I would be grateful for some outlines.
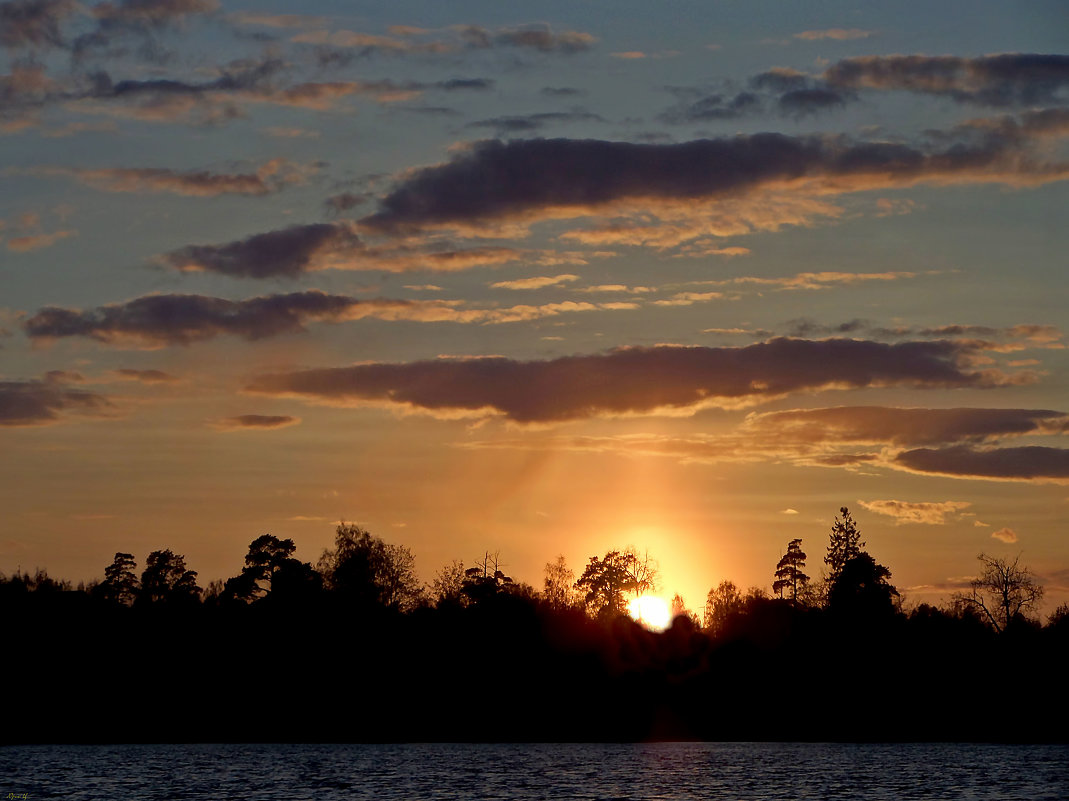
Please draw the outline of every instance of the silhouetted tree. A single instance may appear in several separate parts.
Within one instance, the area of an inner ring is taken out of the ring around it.
[[[1029,569],[1019,565],[1020,554],[1011,561],[980,553],[977,558],[982,564],[981,574],[970,582],[970,593],[955,595],[962,603],[977,610],[999,632],[1004,631],[1019,618],[1026,618],[1029,613],[1035,611],[1044,594],[1044,590]]]
[[[197,601],[201,590],[196,583],[197,572],[186,568],[184,557],[167,550],[151,552],[146,560],[146,567],[141,576],[141,586],[136,599],[138,603],[183,603]]]
[[[5,594],[12,595],[20,595],[28,593],[37,593],[48,594],[64,592],[69,592],[72,588],[70,581],[53,579],[48,575],[46,570],[38,568],[33,575],[17,570],[4,583]]]
[[[472,604],[478,604],[489,600],[501,594],[511,593],[514,588],[514,580],[501,570],[500,555],[498,551],[492,554],[486,551],[480,563],[465,570],[461,590],[462,595]]]
[[[736,585],[728,579],[720,583],[717,587],[710,590],[707,596],[704,613],[703,627],[709,634],[716,636],[724,633],[728,622],[731,617],[740,613],[743,607],[743,599]]]
[[[272,535],[264,534],[251,542],[245,560],[245,565],[240,575],[227,580],[221,596],[225,599],[237,599],[250,602],[275,592],[281,583],[287,591],[299,592],[303,589],[312,589],[321,583],[309,564],[291,558],[297,547],[291,539],[281,540]]]
[[[555,561],[546,563],[544,570],[543,601],[552,608],[559,610],[574,608],[580,605],[580,600],[575,587],[575,576],[573,571],[568,567],[564,555],[559,555]]]
[[[773,592],[782,598],[786,596],[791,601],[797,603],[801,592],[804,596],[805,589],[810,579],[803,571],[807,555],[801,550],[801,539],[794,539],[789,542],[786,552],[777,564],[773,586]]]
[[[587,611],[596,617],[604,619],[625,613],[627,609],[627,593],[637,596],[654,588],[656,568],[647,555],[641,559],[632,548],[625,551],[613,551],[606,553],[602,559],[591,557],[582,575],[575,583],[575,588],[583,593],[583,600]]]
[[[422,600],[422,586],[415,573],[414,558],[410,550],[403,546],[387,543],[354,524],[341,523],[337,528],[334,550],[326,550],[319,561],[318,568],[328,587],[349,602],[361,605],[376,605],[398,611],[408,611],[418,606]]]
[[[245,558],[245,569],[249,571],[254,575],[257,582],[266,582],[268,586],[265,592],[270,590],[271,581],[274,575],[292,556],[296,549],[294,542],[290,539],[281,540],[271,534],[263,534],[250,544],[248,552]]]
[[[695,613],[688,609],[681,594],[676,593],[671,600],[670,609],[671,617],[673,621],[677,618],[682,617],[686,618],[693,629],[700,629],[700,622]]]
[[[462,593],[465,576],[465,571],[461,560],[453,560],[450,564],[442,567],[436,574],[431,586],[431,599],[435,606],[464,605],[468,601]]]
[[[870,554],[862,552],[846,561],[830,588],[828,598],[828,609],[834,614],[855,619],[871,620],[890,617],[895,611],[894,599],[900,594],[889,581],[891,573],[888,568],[875,562]]]
[[[132,604],[136,598],[140,585],[134,570],[136,566],[136,562],[132,554],[117,552],[114,557],[113,562],[105,568],[105,579],[94,588],[94,595],[108,602],[126,605]]]
[[[833,523],[827,553],[823,561],[829,566],[829,572],[826,580],[829,585],[833,584],[846,563],[851,559],[859,555],[865,543],[860,540],[860,533],[847,507],[840,507],[841,520],[838,516]]]

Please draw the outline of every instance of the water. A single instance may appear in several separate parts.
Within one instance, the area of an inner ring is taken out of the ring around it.
[[[338,799],[479,799],[629,801],[633,799],[711,799],[734,801],[877,799],[904,801],[911,799],[977,799],[1066,801],[1069,797],[1069,746],[946,744],[869,745],[707,743],[500,745],[436,744],[410,745],[185,745],[17,746],[0,749],[0,801],[27,793],[29,799],[114,799],[118,801],[208,799],[331,801]]]

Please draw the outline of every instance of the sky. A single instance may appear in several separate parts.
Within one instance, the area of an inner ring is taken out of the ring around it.
[[[470,566],[489,551],[515,579],[541,586],[544,565],[562,555],[578,575],[590,557],[632,546],[660,564],[660,594],[701,610],[707,591],[724,580],[768,589],[788,541],[801,537],[811,577],[819,578],[831,524],[845,505],[908,605],[943,602],[977,572],[979,553],[1022,560],[1047,588],[1045,611],[1069,599],[1069,280],[1069,9],[1062,1],[921,3],[574,0],[563,2],[262,2],[255,7],[226,0],[6,0],[0,9],[0,571],[41,569],[76,582],[100,577],[116,552],[176,551],[205,583],[238,574],[249,543],[264,532],[295,540],[298,557],[314,563],[343,519],[411,549],[424,581],[455,558]]]

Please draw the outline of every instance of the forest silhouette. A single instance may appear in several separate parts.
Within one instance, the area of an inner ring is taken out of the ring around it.
[[[1067,702],[1064,672],[1069,654],[1069,607],[1059,606],[1043,625],[1036,616],[1043,590],[1028,569],[1015,561],[980,554],[978,576],[943,606],[921,604],[905,611],[889,570],[866,551],[857,525],[844,506],[831,529],[821,579],[810,578],[801,539],[791,540],[770,573],[774,594],[724,581],[711,589],[699,616],[675,600],[672,625],[663,632],[650,631],[626,615],[627,600],[656,586],[656,563],[631,547],[592,557],[577,579],[562,557],[547,563],[540,589],[505,575],[498,555],[487,552],[469,566],[454,560],[425,587],[416,576],[413,552],[351,524],[338,524],[334,543],[314,565],[295,558],[296,544],[265,533],[252,541],[240,573],[202,589],[181,555],[165,550],[150,552],[139,575],[134,555],[118,552],[100,580],[76,588],[41,571],[0,576],[0,616],[5,622],[8,697],[3,742],[287,742],[769,740],[802,741],[1065,741]]]

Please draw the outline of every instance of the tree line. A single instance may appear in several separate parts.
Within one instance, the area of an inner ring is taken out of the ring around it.
[[[658,588],[658,568],[655,559],[630,547],[591,557],[577,580],[562,555],[545,566],[541,590],[502,573],[499,553],[487,552],[468,568],[458,559],[440,569],[428,586],[418,579],[413,552],[406,546],[388,543],[355,524],[342,522],[336,527],[334,547],[324,551],[315,565],[295,559],[295,541],[264,534],[251,541],[240,574],[199,587],[197,571],[187,568],[185,557],[168,549],[151,552],[139,577],[134,555],[120,551],[105,569],[103,580],[80,584],[76,590],[69,581],[53,579],[43,570],[0,577],[0,597],[11,599],[25,593],[78,592],[98,602],[117,606],[178,605],[227,606],[237,604],[306,602],[318,595],[330,595],[347,604],[404,613],[428,606],[468,606],[505,594],[557,608],[582,610],[596,620],[608,621],[627,612],[630,599]],[[859,528],[847,507],[842,507],[831,528],[821,580],[805,574],[807,559],[800,539],[790,540],[773,573],[772,598],[795,606],[869,618],[903,613],[901,595],[890,582],[892,572],[866,552]],[[954,618],[975,617],[1000,633],[1014,626],[1035,626],[1044,590],[1030,569],[1020,564],[1020,555],[1012,560],[980,553],[981,571],[966,590],[955,592],[939,612]],[[763,588],[753,587],[744,595],[735,583],[727,579],[709,590],[701,618],[689,610],[678,593],[672,601],[673,617],[688,617],[691,623],[713,634],[723,628],[725,621],[755,601],[771,600]],[[1069,614],[1069,606],[1062,604],[1048,617],[1051,626]],[[935,607],[920,605],[926,613]]]
[[[13,741],[276,740],[637,740],[655,738],[734,739],[1029,739],[1033,715],[1069,711],[1056,666],[1069,657],[1069,610],[1062,604],[1042,626],[1036,615],[1044,591],[1030,570],[1014,560],[980,554],[978,576],[942,606],[922,604],[906,611],[889,569],[867,552],[857,524],[845,506],[831,528],[820,578],[811,577],[801,539],[791,539],[771,573],[773,593],[724,581],[710,590],[700,614],[673,600],[674,621],[665,633],[650,632],[626,616],[627,601],[658,586],[657,564],[651,556],[628,547],[591,557],[577,578],[562,556],[546,564],[540,588],[507,576],[499,554],[487,552],[468,565],[455,559],[425,585],[418,579],[413,552],[351,523],[338,524],[333,545],[313,564],[297,559],[295,542],[265,534],[252,541],[238,574],[202,587],[182,555],[166,550],[150,552],[140,573],[133,554],[118,552],[100,580],[76,587],[41,572],[0,576],[0,612],[9,623],[7,644],[16,692],[10,712],[21,724],[4,732]],[[976,700],[1024,672],[1033,680],[1017,685],[1013,704],[985,705]]]

